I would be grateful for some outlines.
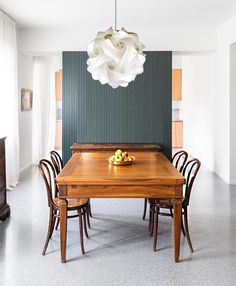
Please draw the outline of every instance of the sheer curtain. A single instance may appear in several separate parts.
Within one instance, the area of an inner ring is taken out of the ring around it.
[[[33,155],[33,163],[38,164],[39,160],[43,159],[48,157],[50,151],[54,149],[55,143],[55,133],[56,117],[55,110],[56,106],[55,93],[55,72],[52,67],[52,59],[49,57],[35,57],[34,60],[33,85],[34,96],[33,97]]]
[[[7,136],[6,143],[6,172],[7,186],[16,186],[19,178],[19,133],[18,114],[19,110],[17,70],[17,55],[16,32],[15,22],[1,11],[0,12],[0,136]]]

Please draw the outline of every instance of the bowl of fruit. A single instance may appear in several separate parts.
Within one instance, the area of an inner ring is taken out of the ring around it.
[[[114,165],[121,166],[126,165],[130,165],[134,162],[135,158],[134,156],[131,156],[127,153],[129,152],[123,152],[122,150],[118,149],[112,156],[108,158],[109,163]]]

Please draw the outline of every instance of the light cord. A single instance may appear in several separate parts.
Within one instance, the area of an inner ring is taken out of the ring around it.
[[[117,29],[117,0],[115,0],[115,32]]]

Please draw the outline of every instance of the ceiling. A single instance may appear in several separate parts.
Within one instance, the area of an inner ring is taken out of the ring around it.
[[[236,13],[236,0],[147,0],[143,1],[139,0],[118,0],[118,27],[123,26],[128,29],[140,26],[150,28],[167,27],[165,28],[180,27],[191,28],[191,27],[214,28],[221,24]],[[90,26],[94,26],[106,28],[114,24],[114,0],[26,0],[0,0],[0,8],[15,19],[19,28],[78,28]]]

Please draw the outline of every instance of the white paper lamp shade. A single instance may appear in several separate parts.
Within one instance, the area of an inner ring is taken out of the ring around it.
[[[111,26],[107,31],[98,33],[96,38],[88,45],[88,51],[87,70],[91,73],[94,80],[99,80],[103,84],[109,84],[112,88],[116,88],[120,86],[124,87],[128,86],[129,82],[134,81],[136,76],[137,75],[143,73],[143,66],[146,59],[144,52],[143,54],[144,45],[139,42],[138,35],[135,33],[128,32],[123,28],[118,31],[114,30]]]

